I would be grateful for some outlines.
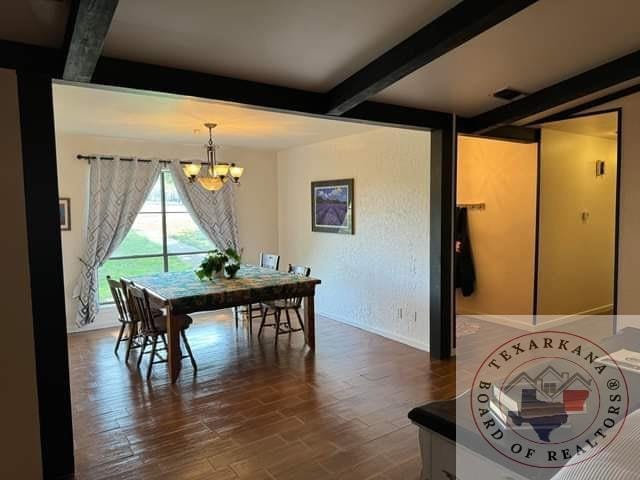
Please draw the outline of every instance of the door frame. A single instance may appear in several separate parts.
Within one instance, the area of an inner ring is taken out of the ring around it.
[[[606,109],[589,111],[587,112],[559,114],[548,120],[534,125],[541,128],[547,123],[569,120],[585,117],[612,113],[616,113],[617,117],[616,176],[614,242],[614,258],[613,281],[613,304],[614,334],[617,329],[618,295],[620,223],[620,206],[621,178],[623,158],[622,153],[622,142],[623,122],[622,107],[615,107]],[[533,313],[534,323],[538,312],[538,290],[539,286],[538,277],[539,247],[540,243],[539,238],[540,212],[540,194],[541,140],[538,145],[538,164],[537,187],[536,213],[535,263],[534,268],[534,296]]]
[[[53,83],[56,79],[50,75],[17,70],[21,134],[23,155],[25,199],[28,234],[37,383],[39,404],[40,430],[44,478],[66,478],[75,471],[65,301],[58,205],[57,167],[53,105]],[[375,118],[358,118],[358,122],[431,132],[431,142],[436,139],[436,147],[431,146],[430,167],[431,196],[430,215],[430,240],[431,256],[437,260],[430,263],[430,347],[433,357],[448,358],[451,354],[453,304],[452,289],[453,242],[452,221],[455,208],[455,175],[455,119],[438,129],[410,125],[400,126],[391,119],[389,123],[382,122],[375,111]],[[308,115],[335,120],[356,121],[327,115]],[[157,95],[161,92],[142,89],[138,91]],[[120,91],[117,87],[101,87]]]

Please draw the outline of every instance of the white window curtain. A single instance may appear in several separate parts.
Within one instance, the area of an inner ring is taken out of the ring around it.
[[[96,159],[91,161],[90,168],[89,202],[88,207],[89,212],[86,235],[86,250],[81,260],[82,270],[73,296],[78,299],[78,308],[75,321],[80,327],[93,322],[99,307],[98,302],[98,280],[97,271],[124,239],[157,179],[162,167],[161,163],[155,159],[150,161],[125,160],[115,156],[112,160]]]
[[[169,166],[174,182],[183,202],[197,224],[209,238],[217,248],[224,250],[229,247],[239,250],[237,217],[235,210],[235,197],[234,186],[229,182],[221,190],[214,192],[204,189],[198,182],[190,183],[182,170],[182,166],[179,161],[172,161]]]

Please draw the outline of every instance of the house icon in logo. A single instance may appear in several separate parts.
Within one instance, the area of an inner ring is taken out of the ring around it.
[[[539,406],[543,404],[556,406],[555,411],[561,404],[563,412],[570,415],[586,413],[586,401],[592,389],[592,381],[579,373],[559,372],[552,366],[548,366],[532,378],[527,372],[522,372],[506,385],[499,394],[502,399],[500,403],[506,403],[509,410],[514,411],[521,415],[525,415],[534,401],[537,406],[536,411],[540,410]]]
[[[541,441],[549,442],[551,432],[568,422],[571,415],[587,414],[587,401],[592,389],[592,381],[581,374],[557,370],[552,366],[547,366],[536,375],[532,376],[526,371],[521,372],[502,388],[494,384],[493,393],[493,399],[490,405],[490,409],[503,424],[507,425],[507,419],[511,419],[511,424],[514,429],[529,424],[534,429]]]

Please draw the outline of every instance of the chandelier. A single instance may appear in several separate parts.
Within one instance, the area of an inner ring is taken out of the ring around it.
[[[245,168],[236,166],[235,163],[218,163],[216,160],[216,153],[217,145],[214,144],[212,137],[212,130],[218,125],[214,123],[205,123],[204,126],[209,129],[209,143],[205,145],[207,160],[205,167],[207,172],[200,176],[202,165],[198,163],[190,163],[183,166],[183,171],[191,184],[197,180],[204,189],[211,191],[218,191],[229,181],[238,184]]]

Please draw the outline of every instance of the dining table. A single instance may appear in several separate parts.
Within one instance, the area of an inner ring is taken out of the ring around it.
[[[176,315],[217,310],[275,300],[294,298],[303,298],[303,315],[305,342],[310,349],[315,349],[315,322],[314,301],[316,285],[322,282],[318,279],[282,272],[253,265],[242,264],[234,278],[216,277],[209,279],[201,279],[192,271],[166,272],[142,276],[125,277],[125,279],[147,290],[152,306],[164,309],[166,313],[167,329],[167,353],[168,371],[171,382],[175,383],[180,375],[182,355],[180,344],[180,333]]]

